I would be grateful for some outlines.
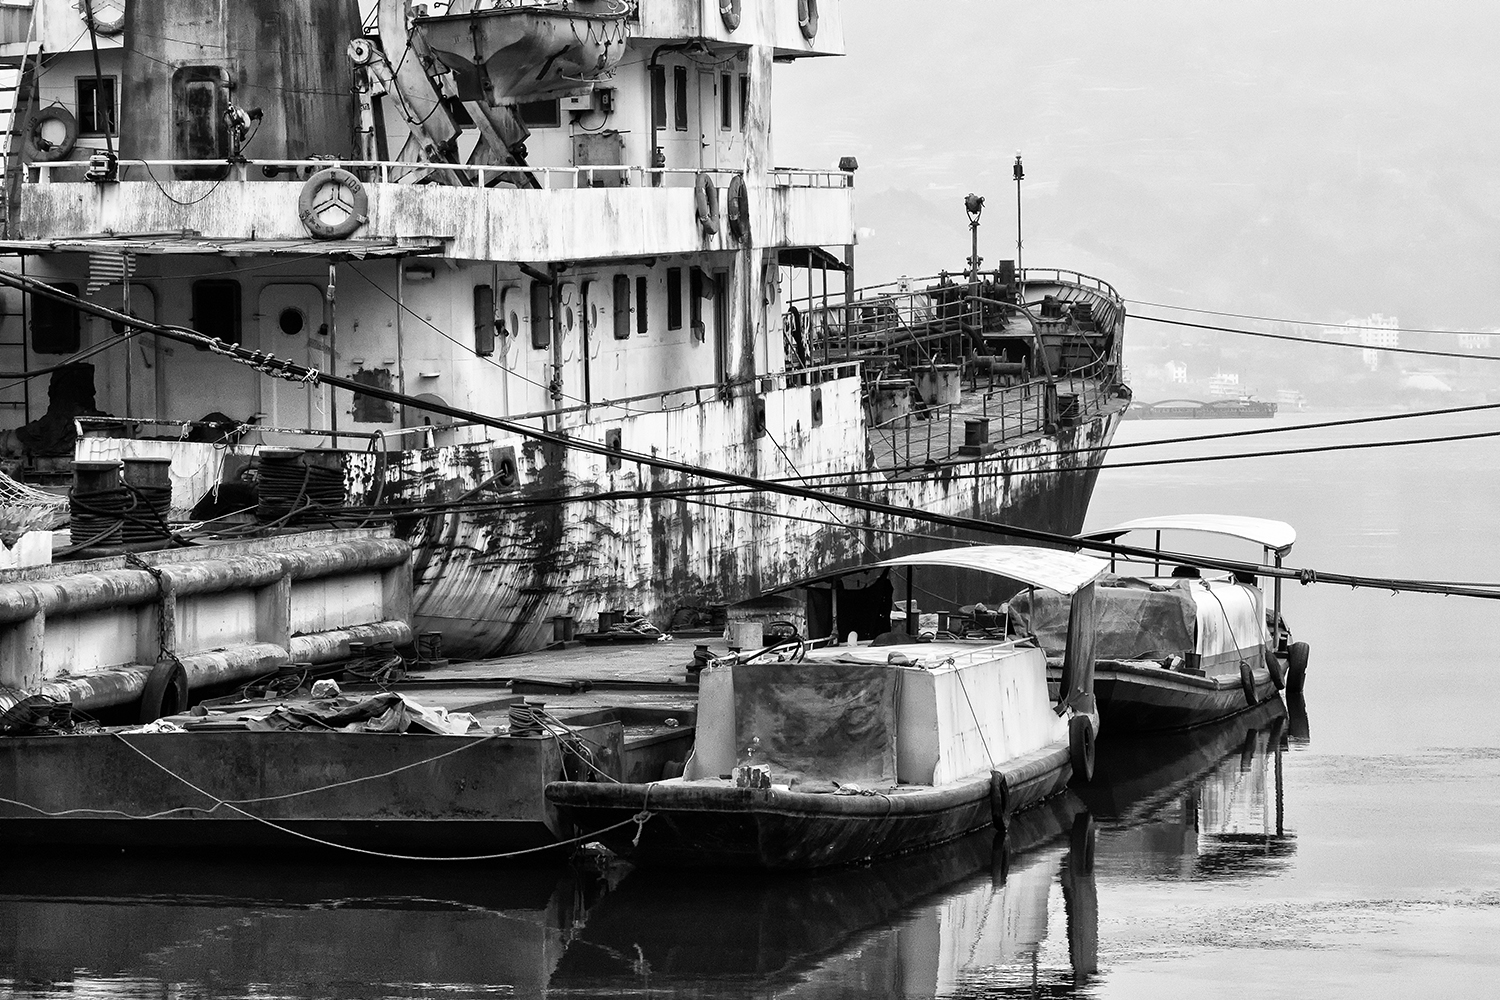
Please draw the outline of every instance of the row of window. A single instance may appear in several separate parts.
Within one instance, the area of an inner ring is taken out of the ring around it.
[[[234,280],[207,279],[194,282],[191,289],[192,327],[200,333],[236,344],[242,343],[240,283]],[[81,348],[81,318],[79,310],[71,304],[33,295],[30,304],[30,335],[32,352],[39,354],[72,354]],[[74,296],[79,296],[79,286],[73,282],[52,283],[52,287]],[[123,333],[123,327],[117,321],[113,326],[116,333]],[[290,322],[284,316],[280,323],[285,331]]]
[[[632,281],[628,275],[616,274],[611,281],[612,329],[614,340],[625,340],[631,336],[632,325],[636,334],[644,336],[648,331],[650,281],[645,275],[634,278],[634,303],[632,299]],[[551,348],[554,318],[552,286],[539,282],[531,282],[529,298],[530,341],[532,347],[539,350]],[[497,331],[494,291],[489,284],[474,287],[475,351],[480,357],[494,354]],[[695,330],[703,325],[703,301],[711,293],[717,294],[725,275],[711,276],[696,267],[688,269],[688,320]],[[669,331],[681,330],[684,318],[683,288],[684,267],[666,268],[667,327]],[[594,281],[583,281],[582,323],[592,324],[595,303],[590,302]],[[519,318],[513,310],[504,320],[512,335],[519,333]],[[578,319],[567,306],[566,325],[571,327]],[[634,324],[630,321],[633,306],[635,314]]]
[[[675,131],[688,131],[690,118],[689,99],[689,70],[685,67],[677,66],[673,68],[673,127]],[[652,126],[658,129],[667,127],[666,67],[658,65],[651,68]],[[719,106],[719,125],[721,132],[734,130],[735,86],[735,74],[721,73],[718,90]],[[749,105],[750,77],[746,74],[738,74],[739,131],[745,131]]]

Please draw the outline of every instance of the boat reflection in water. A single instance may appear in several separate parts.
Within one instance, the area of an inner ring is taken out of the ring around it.
[[[789,875],[609,868],[602,873],[572,867],[250,864],[165,857],[0,865],[0,993],[25,997],[197,995],[273,998],[398,996],[599,995],[658,990],[721,997],[1091,995],[1099,986],[1099,877],[1109,912],[1111,886],[1145,880],[1239,878],[1275,872],[1296,847],[1282,811],[1280,755],[1307,730],[1305,712],[1288,717],[1279,699],[1220,724],[1182,734],[1100,744],[1095,782],[1017,815],[1003,842],[985,833],[885,863]]]
[[[575,926],[583,922],[605,885],[598,876],[565,867],[482,869],[391,864],[259,864],[201,861],[161,855],[111,861],[96,859],[46,865],[23,861],[0,866],[0,993],[7,996],[136,998],[175,996],[338,998],[421,995],[436,988],[451,997],[542,994]]]
[[[1223,723],[1171,735],[1135,738],[1100,744],[1095,780],[1079,793],[1099,823],[1100,872],[1107,877],[1200,879],[1254,875],[1279,870],[1295,848],[1295,835],[1286,825],[1282,787],[1282,754],[1286,744],[1289,716],[1279,697]],[[1291,720],[1306,734],[1306,714],[1299,697]]]
[[[780,877],[701,871],[682,873],[645,869],[631,873],[601,902],[557,966],[553,988],[665,990],[719,996],[947,995],[973,985],[990,995],[1011,985],[1028,996],[1035,983],[1050,991],[1089,979],[1096,967],[1097,901],[1092,872],[1094,837],[1092,820],[1076,796],[1065,794],[1016,816],[1003,842],[986,833],[970,836],[940,848],[875,865]]]

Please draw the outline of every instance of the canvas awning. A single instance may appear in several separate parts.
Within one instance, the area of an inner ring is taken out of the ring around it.
[[[318,257],[338,260],[392,258],[416,255],[441,254],[444,248],[441,241],[430,239],[407,241],[367,239],[319,240],[309,238],[284,240],[212,238],[177,233],[169,234],[79,236],[31,240],[0,240],[0,254],[92,253],[125,253],[151,255],[192,255]]]
[[[1111,528],[1088,532],[1080,537],[1096,540],[1112,540],[1130,532],[1139,530],[1195,532],[1233,537],[1256,543],[1284,557],[1291,549],[1296,539],[1295,529],[1285,522],[1249,516],[1212,514],[1180,514],[1149,517],[1128,521]]]
[[[1003,577],[1031,586],[1072,594],[1094,580],[1109,568],[1108,562],[1095,556],[1055,549],[1021,545],[974,545],[921,552],[824,574],[769,591],[775,593],[806,587],[884,568],[938,566],[975,571]]]

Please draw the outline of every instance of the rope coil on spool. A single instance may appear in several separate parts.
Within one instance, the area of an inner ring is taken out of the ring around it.
[[[347,493],[342,470],[308,461],[304,453],[293,450],[267,450],[260,454],[258,504],[255,517],[259,523],[293,525],[328,520],[346,504]]]

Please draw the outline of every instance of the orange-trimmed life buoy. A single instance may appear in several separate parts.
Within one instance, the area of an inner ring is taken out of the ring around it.
[[[74,5],[86,23],[92,26],[95,32],[101,35],[110,36],[118,35],[124,29],[125,15],[125,0],[95,0],[87,5],[81,0]]]
[[[817,0],[798,0],[798,14],[799,26],[803,35],[807,40],[812,41],[817,34],[819,17]]]
[[[698,223],[704,234],[709,236],[716,235],[719,231],[719,201],[718,190],[710,174],[705,172],[698,174],[695,187],[695,200]]]
[[[368,197],[363,184],[354,174],[341,168],[334,167],[318,171],[306,180],[299,198],[299,217],[310,235],[318,239],[343,239],[351,235],[367,221]]]
[[[23,155],[28,162],[50,162],[64,159],[72,152],[79,133],[77,121],[73,114],[64,108],[57,106],[50,106],[39,110],[31,116],[26,125],[23,140]],[[50,122],[55,122],[63,126],[64,132],[63,137],[57,141],[50,140],[43,135],[43,127]]]
[[[740,242],[749,242],[751,235],[750,205],[748,198],[748,190],[742,176],[736,174],[730,181],[727,194],[727,218],[729,230],[734,239]]]
[[[742,0],[720,0],[719,7],[722,21],[729,32],[734,32],[740,26],[742,17]]]

